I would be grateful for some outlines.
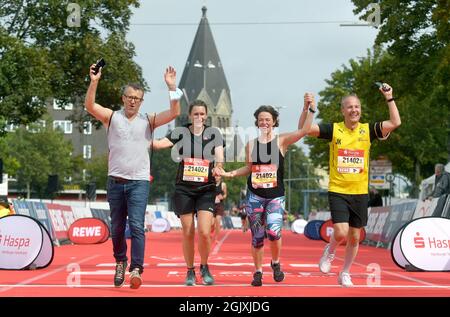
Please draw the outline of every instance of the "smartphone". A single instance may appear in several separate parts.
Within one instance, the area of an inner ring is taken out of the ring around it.
[[[103,68],[106,64],[103,58],[99,59],[101,60],[98,60],[94,68],[93,73],[95,75],[100,71],[98,70],[102,67]]]
[[[384,83],[379,82],[375,82],[375,84],[378,88],[382,88],[382,90],[386,92],[390,90],[391,89],[386,87],[382,84]]]

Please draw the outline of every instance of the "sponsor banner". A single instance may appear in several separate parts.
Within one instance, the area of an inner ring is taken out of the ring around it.
[[[178,218],[174,212],[167,212],[167,220],[168,220],[171,227],[172,228],[180,228],[182,227],[180,218]]]
[[[412,220],[413,215],[417,204],[417,200],[413,201],[407,202],[401,204],[393,205],[384,225],[381,236],[380,240],[381,242],[390,244],[394,239],[395,235],[402,226]]]
[[[304,230],[304,235],[308,238],[314,240],[321,240],[320,233],[320,229],[321,225],[325,222],[322,220],[313,220],[308,222]]]
[[[12,202],[14,207],[15,213],[18,214],[28,216],[36,219],[37,217],[34,211],[34,210],[31,209],[27,201],[23,200],[13,200]]]
[[[368,220],[366,228],[367,239],[371,241],[378,242],[380,241],[384,226],[391,210],[392,206],[388,206],[384,207],[373,207],[369,209]]]
[[[333,224],[331,219],[329,219],[321,224],[319,231],[320,234],[320,238],[327,243],[329,243],[332,235],[334,232]],[[362,227],[360,233],[360,239],[359,243],[362,243],[366,238],[366,231],[364,227]],[[346,237],[342,242],[342,244],[346,244],[347,241]]]
[[[447,199],[442,212],[441,215],[441,217],[448,218],[450,219],[450,195],[448,195]]]
[[[107,226],[108,224],[109,229],[111,229],[111,225],[110,210],[104,209],[97,209],[91,208],[92,217],[101,219],[106,222]]]
[[[242,222],[241,218],[236,216],[233,216],[231,217],[233,228],[238,229],[242,228]]]
[[[370,160],[369,177],[369,185],[374,187],[378,189],[389,189],[390,185],[387,178],[387,175],[392,173],[392,162],[388,160]]]
[[[31,210],[33,210],[37,220],[39,220],[39,221],[48,232],[52,241],[56,242],[56,238],[54,230],[45,204],[40,202],[28,202],[28,204]]]
[[[93,216],[90,208],[88,207],[72,206],[72,210],[75,218],[77,220],[83,218],[92,218]]]
[[[427,217],[414,220],[407,224],[401,233],[400,240],[400,247],[405,259],[415,267],[425,271],[450,271],[450,219],[435,217]]]
[[[154,232],[158,232],[158,233],[170,231],[170,224],[168,220],[164,218],[158,218],[154,220],[151,227],[151,231]]]
[[[303,219],[296,219],[291,225],[291,230],[293,233],[302,234],[304,233],[304,230],[307,224],[307,221]]]
[[[317,212],[317,214],[314,220],[321,220],[325,221],[331,218],[331,212],[327,211],[328,212],[324,211],[319,211],[321,212]]]
[[[45,228],[36,220],[30,217],[22,215],[9,215],[0,219],[0,269],[10,269],[14,270],[43,268],[49,265],[53,258],[53,246],[49,235]]]
[[[54,229],[56,238],[59,240],[68,240],[68,231],[71,225],[75,220],[73,213],[70,206],[66,206],[57,204],[46,203],[49,215]]]
[[[95,244],[104,242],[108,239],[110,234],[109,229],[107,225],[103,220],[96,218],[82,218],[75,221],[70,227],[68,233],[69,239],[75,244]]]
[[[408,265],[410,265],[410,264],[406,259],[403,254],[400,247],[400,237],[405,225],[398,230],[394,237],[391,250],[391,256],[393,260],[396,265],[403,269]]]
[[[436,207],[437,203],[439,199],[437,198],[433,198],[432,200],[428,199],[422,200],[418,200],[415,211],[413,216],[413,220],[414,219],[425,217],[432,216],[433,213]]]
[[[50,265],[53,260],[54,254],[54,246],[52,242],[51,237],[47,229],[40,222],[43,233],[43,244],[40,252],[38,256],[35,261],[30,265],[32,266],[28,268],[30,269],[37,269],[44,268]]]

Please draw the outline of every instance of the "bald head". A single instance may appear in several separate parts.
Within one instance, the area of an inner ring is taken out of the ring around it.
[[[360,105],[360,101],[357,95],[355,94],[352,94],[342,97],[341,102],[341,108],[343,108],[349,103],[356,103]]]

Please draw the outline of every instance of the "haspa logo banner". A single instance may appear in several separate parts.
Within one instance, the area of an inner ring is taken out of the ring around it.
[[[403,254],[401,250],[400,244],[400,240],[401,234],[406,226],[405,224],[404,226],[399,229],[396,234],[393,241],[391,249],[391,256],[395,264],[401,268],[405,269],[407,265],[411,265],[410,264],[406,259]]]
[[[157,218],[152,222],[152,226],[151,231],[154,232],[163,233],[161,232],[166,232],[170,231],[171,227],[169,222],[167,219],[163,218]]]
[[[102,243],[106,241],[109,237],[110,233],[107,224],[103,220],[96,218],[82,218],[75,221],[70,227],[68,232],[69,238],[73,243],[78,244],[91,244]]]
[[[437,217],[424,217],[412,221],[404,227],[400,234],[400,248],[404,257],[409,263],[418,268],[427,271],[450,271],[450,219]]]
[[[30,217],[22,215],[11,215],[0,218],[0,269],[8,269],[17,270],[31,268],[33,269],[46,267],[50,264],[53,258],[53,246],[48,231],[36,220]]]

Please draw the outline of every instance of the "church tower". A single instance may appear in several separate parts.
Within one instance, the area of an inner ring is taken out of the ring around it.
[[[207,9],[204,5],[202,8],[202,16],[180,81],[178,87],[183,90],[184,95],[181,101],[181,114],[176,120],[176,127],[188,123],[188,109],[190,102],[196,99],[200,99],[206,103],[208,107],[208,118],[207,125],[213,126],[219,128],[224,134],[227,127],[231,127],[232,106],[231,101],[230,91],[219,56],[206,14]]]

